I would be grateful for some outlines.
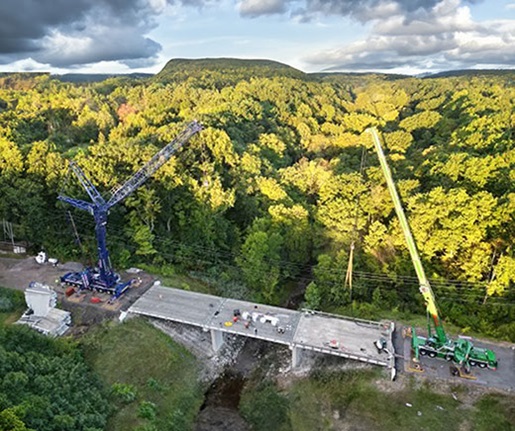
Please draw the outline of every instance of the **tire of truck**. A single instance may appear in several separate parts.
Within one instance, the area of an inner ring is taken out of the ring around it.
[[[451,360],[452,362],[453,356],[454,355],[449,354],[448,353],[445,357],[445,360],[450,362]]]
[[[484,362],[479,362],[478,365],[480,368],[486,368],[487,364],[483,363]]]
[[[475,366],[477,365],[476,361],[472,360],[469,361],[470,366]]]
[[[419,354],[423,356],[425,356],[427,353],[428,352],[424,349],[419,349]]]
[[[428,351],[428,356],[431,358],[435,358],[437,356],[436,352],[430,351],[429,353]]]

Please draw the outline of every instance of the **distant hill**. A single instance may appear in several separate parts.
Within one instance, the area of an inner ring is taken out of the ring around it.
[[[464,70],[459,70],[445,71],[433,74],[425,74],[422,78],[435,78],[458,77],[466,77],[489,76],[505,76],[503,77],[511,76],[515,76],[515,69],[466,69]]]
[[[154,76],[153,74],[143,73],[119,74],[94,74],[72,73],[60,75],[51,75],[52,78],[59,80],[63,82],[80,83],[88,83],[101,82],[107,79],[114,78],[144,79]]]
[[[387,80],[395,80],[409,78],[412,76],[410,75],[396,74],[383,73],[379,72],[335,72],[324,71],[320,72],[312,73],[309,75],[316,77],[320,79],[332,78],[337,77],[337,78],[354,79],[358,79],[364,77],[372,77],[376,79]]]
[[[309,75],[312,79],[322,82],[340,84],[355,86],[359,87],[369,85],[374,82],[383,81],[389,81],[400,80],[412,77],[408,75],[390,74],[370,72],[357,73],[345,72],[320,72],[318,73],[313,73]]]
[[[4,89],[21,90],[28,90],[34,88],[42,80],[48,79],[50,73],[40,72],[6,72],[4,73],[0,73],[0,88]]]
[[[227,83],[255,77],[274,77],[278,76],[295,78],[300,79],[309,79],[308,75],[301,71],[290,66],[275,61],[226,58],[207,58],[203,59],[171,59],[160,72],[156,75],[154,79],[160,82],[169,82],[173,81],[178,82],[192,78],[199,79],[220,78]]]

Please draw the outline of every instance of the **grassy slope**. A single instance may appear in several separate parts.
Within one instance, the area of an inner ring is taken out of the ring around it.
[[[465,412],[458,410],[458,403],[450,396],[439,395],[425,389],[410,389],[391,395],[377,390],[370,381],[370,375],[366,373],[347,373],[336,375],[323,375],[312,380],[300,382],[294,387],[293,395],[297,399],[292,406],[292,422],[293,428],[300,431],[310,429],[329,429],[334,410],[338,410],[341,421],[348,420],[362,425],[364,429],[399,430],[427,429],[431,430],[444,429],[448,431],[458,430],[458,424],[464,420]],[[325,415],[327,427],[316,427],[316,416]],[[407,407],[405,403],[410,403],[413,407]],[[442,406],[445,410],[441,410],[436,407]]]
[[[460,401],[466,398],[468,389],[461,387],[456,391],[460,391],[457,401],[449,394],[436,393],[435,389],[427,386],[417,387],[410,385],[401,390],[391,392],[379,390],[375,382],[379,373],[367,371],[319,373],[310,378],[295,381],[287,392],[282,393],[273,385],[260,383],[247,385],[239,407],[243,414],[254,426],[256,431],[271,429],[283,431],[308,431],[342,429],[352,429],[358,431],[379,431],[444,430],[448,431],[471,430],[481,431],[494,430],[512,431],[515,427],[515,397],[503,395],[486,395],[471,406]],[[273,404],[266,401],[274,399]]]
[[[197,383],[197,363],[190,353],[142,319],[131,319],[123,324],[109,327],[98,328],[86,336],[83,342],[86,359],[100,375],[107,384],[121,383],[133,385],[136,390],[136,399],[126,405],[113,399],[116,408],[108,424],[108,431],[126,431],[152,425],[159,430],[189,430],[203,399],[203,395]],[[139,417],[141,402],[150,402],[155,404],[155,418],[150,420]]]

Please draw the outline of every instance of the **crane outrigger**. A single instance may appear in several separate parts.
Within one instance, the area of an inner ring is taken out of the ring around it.
[[[475,347],[470,340],[462,338],[455,340],[449,338],[444,329],[439,313],[434,293],[427,278],[398,193],[388,164],[380,142],[376,128],[370,128],[366,130],[372,135],[376,152],[397,214],[420,285],[419,290],[424,299],[426,307],[428,320],[428,337],[417,335],[415,328],[411,328],[412,340],[412,349],[414,353],[414,361],[418,363],[421,356],[438,357],[454,363],[460,367],[459,369],[454,368],[453,374],[459,374],[464,376],[472,365],[495,370],[498,364],[495,353],[489,349]]]

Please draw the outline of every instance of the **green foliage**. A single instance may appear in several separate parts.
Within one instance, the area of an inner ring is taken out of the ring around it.
[[[141,188],[110,212],[108,241],[114,266],[125,267],[139,263],[197,274],[223,293],[276,302],[283,297],[289,282],[316,283],[320,308],[329,310],[349,306],[351,298],[343,279],[348,265],[350,244],[354,244],[353,310],[373,315],[381,307],[407,312],[423,312],[410,259],[368,134],[363,129],[374,124],[382,129],[388,157],[428,274],[445,285],[437,291],[439,305],[448,321],[488,334],[514,340],[512,292],[514,282],[513,255],[515,206],[513,129],[515,125],[513,72],[489,72],[426,79],[372,74],[306,74],[275,62],[247,60],[173,60],[154,78],[147,80],[123,78],[73,85],[38,74],[9,74],[0,76],[0,218],[17,224],[16,240],[25,240],[62,258],[95,261],[97,253],[91,216],[72,209],[83,247],[78,247],[65,212],[69,207],[56,201],[59,193],[80,199],[89,199],[76,178],[67,172],[66,161],[73,158],[105,197],[181,131],[184,123],[195,118],[202,122],[205,130],[192,139]],[[444,281],[449,279],[464,283],[457,289]]]
[[[98,377],[90,371],[76,346],[64,340],[55,340],[49,339],[24,326],[15,326],[0,327],[0,388],[1,398],[0,429],[11,430],[33,429],[40,431],[49,431],[99,429],[104,429],[109,411],[108,404]]]
[[[8,408],[0,411],[0,431],[31,431],[25,424],[19,416],[21,413],[19,408]]]
[[[332,258],[329,254],[320,254],[318,257],[318,262],[313,271],[315,276],[317,290],[322,304],[326,307],[342,305],[348,302],[350,295],[349,288],[345,286],[344,280],[346,263],[343,259],[347,256],[340,253],[336,258]]]
[[[310,282],[306,288],[305,295],[305,299],[307,308],[315,310],[319,309],[321,302],[322,297],[320,292],[315,282]]]
[[[256,231],[248,236],[242,248],[242,255],[237,261],[242,270],[246,282],[258,295],[261,294],[265,300],[272,302],[274,298],[276,287],[279,281],[280,271],[279,261],[280,257],[280,248],[283,242],[282,238],[278,233],[267,234],[266,232]]]
[[[114,383],[111,387],[111,392],[114,397],[118,399],[124,403],[129,403],[133,402],[136,398],[137,392],[134,386],[132,385],[121,383]]]
[[[2,287],[0,287],[0,313],[5,313],[19,310],[25,308],[25,302],[23,293],[19,291]]]
[[[242,395],[239,408],[242,415],[252,426],[255,431],[265,431],[273,429],[278,431],[291,429],[289,425],[288,410],[288,399],[283,395],[278,392],[276,387],[271,382],[264,382],[256,388],[246,389]]]
[[[142,401],[139,406],[138,409],[138,416],[141,418],[151,421],[155,420],[157,407],[155,403],[148,401]]]

